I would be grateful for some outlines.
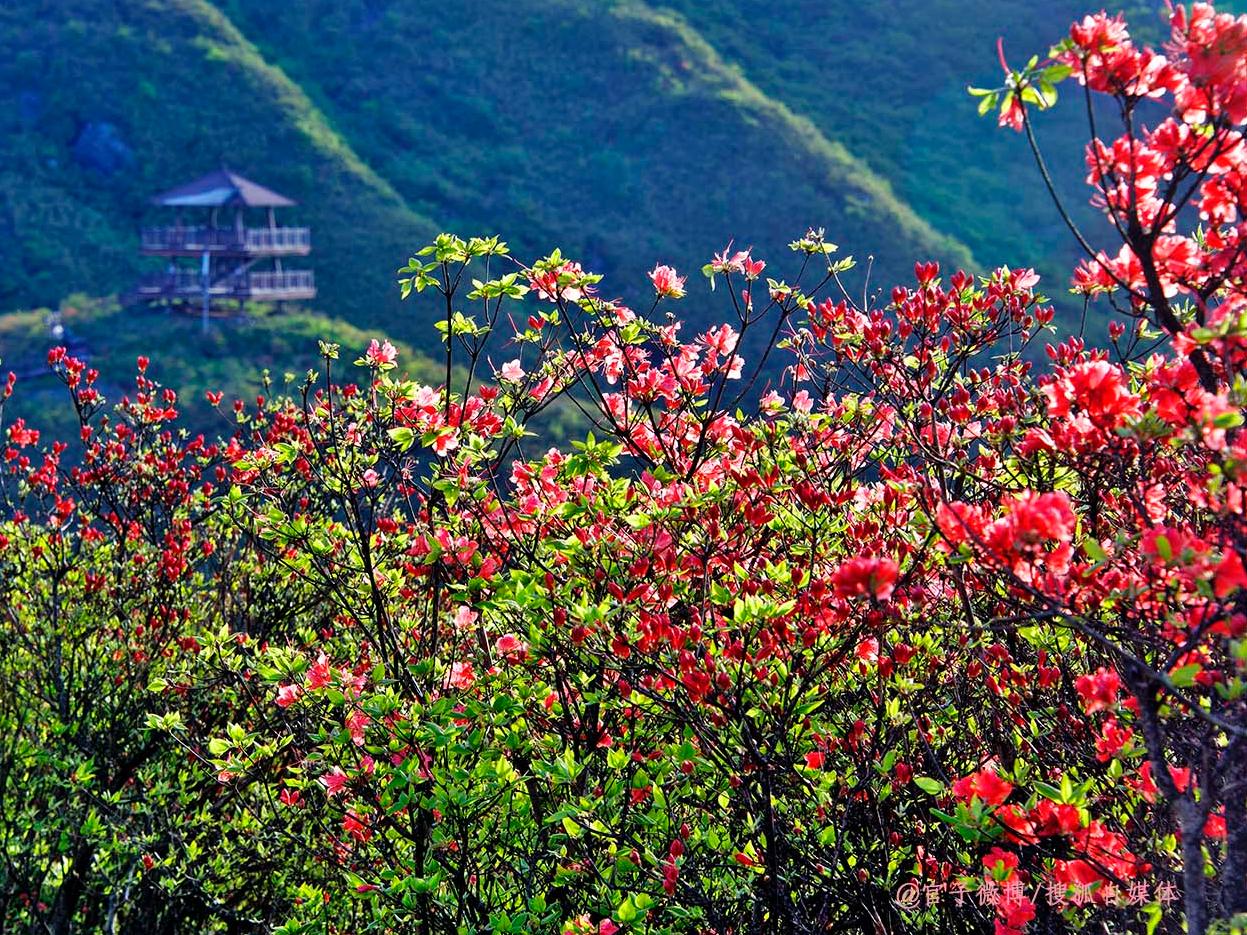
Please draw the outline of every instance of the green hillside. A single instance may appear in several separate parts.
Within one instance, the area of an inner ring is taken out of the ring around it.
[[[1013,56],[1044,49],[1083,8],[1070,0],[1038,5],[1019,0],[894,0],[886,4],[809,0],[781,4],[693,0],[495,0],[439,5],[389,0],[125,0],[12,0],[0,6],[0,311],[58,305],[71,292],[105,296],[124,290],[143,266],[137,254],[137,226],[160,217],[145,204],[149,195],[224,163],[301,201],[288,220],[312,225],[321,312],[429,350],[434,336],[417,305],[399,305],[392,271],[437,229],[502,233],[523,256],[557,245],[608,276],[611,290],[639,299],[646,267],[658,260],[693,270],[731,238],[772,258],[807,225],[823,225],[846,253],[875,256],[875,286],[906,276],[914,259],[933,257],[959,265],[1034,264],[1061,283],[1074,255],[1019,139],[976,117],[964,85],[996,81],[994,38],[1005,33]],[[1082,204],[1079,109],[1075,103],[1041,119],[1072,202]],[[124,322],[118,334],[100,333],[98,353],[143,334]],[[254,373],[260,365],[242,342],[237,365]],[[716,312],[693,302],[685,310],[697,322]],[[199,339],[190,332],[179,346],[192,359]]]
[[[435,230],[434,223],[416,213],[357,154],[295,83],[265,59],[219,10],[200,0],[74,0],[52,4],[22,0],[0,5],[0,187],[0,308],[55,304],[70,291],[107,294],[126,288],[137,271],[137,225],[153,217],[145,203],[152,193],[227,163],[302,201],[294,217],[315,227],[318,277],[328,308],[351,321],[380,322],[392,287],[392,259]]]
[[[897,195],[930,224],[964,242],[982,264],[1035,265],[1069,321],[1077,303],[1063,298],[1064,285],[1080,253],[1042,184],[1025,138],[977,115],[977,101],[966,93],[967,85],[994,87],[1002,80],[995,43],[1002,38],[1009,63],[1020,67],[1032,53],[1042,54],[1068,31],[1069,25],[1101,6],[1078,0],[1051,0],[1043,3],[948,0],[892,0],[868,5],[845,0],[801,0],[768,6],[764,16],[748,0],[728,0],[714,7],[699,0],[667,0],[729,58],[739,63],[765,93],[783,99],[892,182]],[[1035,114],[1037,135],[1067,208],[1090,233],[1105,233],[1100,215],[1089,206],[1082,152],[1088,135],[1082,92],[1072,80],[1061,89],[1066,99],[1052,112]],[[1162,43],[1163,3],[1158,0],[1119,0],[1108,8],[1126,13],[1136,37]],[[736,28],[747,17],[749,30]]]
[[[205,0],[67,0],[49,17],[35,0],[17,0],[0,10],[0,93],[9,104],[0,117],[0,226],[0,305],[54,304],[66,291],[110,292],[124,287],[135,272],[135,231],[149,194],[223,162],[302,201],[297,218],[313,226],[322,306],[352,321],[396,326],[391,271],[433,227],[504,232],[523,250],[559,244],[612,273],[636,276],[650,257],[692,266],[733,236],[739,243],[782,244],[807,224],[823,222],[847,250],[877,253],[886,267],[901,269],[916,255],[970,262],[966,247],[928,225],[856,156],[779,98],[766,95],[684,19],[641,3],[489,2],[424,9],[414,4],[209,2]]]
[[[645,3],[560,0],[501,0],[439,5],[313,0],[284,9],[275,20],[271,6],[246,0],[229,0],[221,5],[270,58],[298,81],[372,165],[416,208],[454,229],[500,230],[524,251],[559,243],[606,272],[636,278],[653,259],[697,267],[729,238],[774,249],[811,224],[826,224],[833,238],[855,254],[877,253],[886,268],[897,270],[928,254],[968,263],[965,246],[929,227],[860,159],[778,98],[766,95],[683,18]]]
[[[995,43],[1003,35],[1006,52],[1016,66],[1059,39],[1091,7],[1078,0],[1052,0],[1046,3],[901,0],[875,4],[806,0],[774,5],[765,16],[754,16],[746,32],[734,26],[753,6],[743,0],[729,0],[725,5],[738,16],[725,16],[699,0],[667,0],[749,73],[766,93],[781,97],[857,154],[879,174],[892,180],[898,195],[936,227],[954,233],[985,262],[1017,262],[1068,240],[1038,179],[1025,140],[976,115],[977,102],[966,94],[967,84],[992,87],[1001,81]],[[1053,146],[1056,165],[1073,169],[1061,175],[1081,204],[1082,107],[1080,102],[1037,117],[1046,143]],[[1155,16],[1139,11],[1131,20],[1149,21]]]

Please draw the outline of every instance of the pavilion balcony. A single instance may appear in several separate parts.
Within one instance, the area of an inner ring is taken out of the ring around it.
[[[264,301],[307,300],[314,298],[316,294],[313,270],[258,271],[209,279],[206,290],[204,277],[197,271],[180,270],[173,272],[146,276],[141,279],[135,292],[138,299],[148,301],[164,299],[201,300],[206,291],[211,300],[235,299]]]
[[[142,253],[146,255],[199,255],[205,252],[216,254],[258,256],[307,255],[311,249],[310,227],[276,227],[218,228],[202,226],[145,227],[140,234]]]

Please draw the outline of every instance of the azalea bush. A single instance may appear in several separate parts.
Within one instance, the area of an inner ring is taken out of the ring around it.
[[[1247,280],[1240,242],[1247,189],[1247,18],[1176,7],[1163,53],[1134,45],[1121,19],[1089,16],[1055,49],[975,94],[1041,153],[1033,121],[1067,79],[1116,102],[1120,137],[1092,139],[1088,177],[1120,243],[1099,246],[1070,224],[1089,253],[1072,286],[1113,316],[1105,349],[1052,332],[1053,311],[1029,268],[1001,268],[981,277],[923,262],[881,302],[862,305],[842,284],[854,265],[817,229],[769,257],[729,247],[706,263],[700,287],[661,263],[649,274],[649,307],[628,308],[597,275],[559,253],[521,260],[498,238],[437,237],[400,271],[402,291],[445,340],[445,381],[435,387],[408,379],[392,345],[377,339],[357,359],[323,343],[321,369],[249,401],[212,400],[236,427],[217,443],[178,431],[177,401],[141,359],[133,393],[110,412],[82,361],[51,353],[81,423],[78,440],[47,446],[22,422],[6,427],[7,519],[0,528],[6,613],[0,710],[0,910],[6,927],[45,931],[515,932],[590,933],[896,932],[1229,931],[1247,925],[1247,529],[1244,525]],[[553,406],[575,407],[592,430],[564,448],[542,443],[540,427]],[[694,295],[722,321],[693,329],[679,315]]]
[[[159,687],[178,660],[203,651],[198,637],[221,626],[262,637],[310,620],[298,590],[275,581],[243,554],[240,536],[218,522],[218,498],[230,471],[221,446],[175,431],[175,396],[146,377],[147,360],[139,359],[133,394],[107,412],[94,371],[59,348],[49,355],[49,365],[64,383],[81,428],[74,447],[58,441],[40,450],[39,433],[19,420],[6,428],[6,520],[0,527],[0,572],[5,622],[0,637],[4,690],[0,694],[0,928],[45,931],[176,931],[213,921],[235,926],[285,907],[283,895],[268,888],[278,864],[266,852],[265,833],[233,806],[226,791],[201,767],[207,753],[147,728],[151,717],[211,732],[229,723],[213,686],[163,693]],[[164,872],[157,861],[175,849],[181,862]],[[237,838],[229,827],[236,818],[248,829]]]

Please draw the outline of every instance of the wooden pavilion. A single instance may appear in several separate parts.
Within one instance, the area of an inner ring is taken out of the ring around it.
[[[278,226],[275,209],[295,206],[296,202],[224,168],[153,197],[152,204],[174,210],[172,225],[142,228],[140,252],[145,256],[168,258],[166,271],[142,277],[132,295],[138,302],[201,307],[204,315],[234,299],[240,309],[247,300],[276,302],[310,300],[317,294],[311,269],[286,269],[283,260],[310,254],[310,228]],[[265,223],[253,227],[248,218],[263,210]]]

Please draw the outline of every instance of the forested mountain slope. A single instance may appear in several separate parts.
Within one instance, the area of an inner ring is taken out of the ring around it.
[[[295,217],[314,226],[317,271],[327,309],[364,322],[381,309],[363,296],[385,296],[392,282],[393,258],[436,229],[435,223],[412,210],[384,179],[371,170],[298,85],[269,63],[224,14],[203,0],[19,0],[0,5],[0,196],[0,308],[57,303],[70,291],[106,294],[126,288],[137,271],[137,226],[142,218],[155,219],[146,201],[154,192],[195,177],[224,162],[301,201]]]
[[[638,300],[646,261],[694,269],[731,237],[775,260],[806,225],[823,225],[848,254],[876,257],[872,282],[886,287],[920,257],[980,268],[999,262],[1038,266],[1049,275],[1049,294],[1060,294],[1073,251],[1018,138],[977,117],[965,85],[998,81],[994,42],[1003,33],[1011,56],[1044,50],[1081,7],[1073,1],[897,0],[876,4],[829,0],[765,4],[692,0],[500,0],[439,4],[398,0],[12,0],[0,7],[0,311],[56,305],[74,291],[102,297],[125,289],[139,270],[136,227],[157,217],[146,203],[149,194],[225,164],[301,201],[290,219],[313,226],[320,311],[429,347],[419,308],[399,306],[392,270],[437,229],[501,233],[527,256],[555,245],[609,276],[608,289]],[[1072,101],[1040,124],[1073,204],[1083,203],[1079,101]],[[134,317],[158,349],[169,330],[160,318]],[[716,313],[696,302],[685,311],[695,324]],[[1155,19],[1146,3],[1132,2],[1135,20]]]
[[[440,5],[359,0],[281,4],[244,0],[71,0],[54,3],[16,0],[0,10],[0,193],[0,307],[54,304],[70,290],[105,293],[122,289],[136,272],[135,234],[148,194],[224,162],[302,201],[297,218],[314,226],[322,307],[362,324],[389,325],[396,309],[390,275],[409,247],[436,228],[502,232],[528,250],[556,243],[611,273],[637,275],[621,257],[648,256],[688,266],[731,238],[775,249],[808,224],[823,223],[847,251],[877,254],[884,271],[900,271],[917,255],[970,263],[970,252],[955,234],[933,228],[821,118],[782,86],[763,91],[746,67],[706,39],[691,11],[673,12],[642,3],[520,2]]]

